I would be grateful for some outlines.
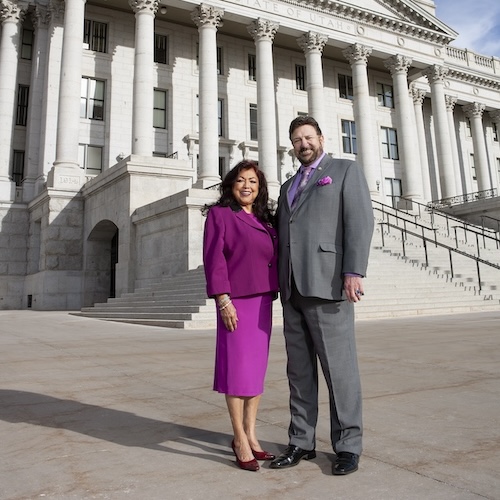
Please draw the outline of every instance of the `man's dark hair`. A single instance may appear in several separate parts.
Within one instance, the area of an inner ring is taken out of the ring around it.
[[[304,125],[310,125],[314,127],[318,135],[321,136],[323,135],[321,130],[317,122],[313,117],[309,116],[299,116],[293,120],[290,125],[289,130],[289,137],[291,141],[292,135],[295,129]]]

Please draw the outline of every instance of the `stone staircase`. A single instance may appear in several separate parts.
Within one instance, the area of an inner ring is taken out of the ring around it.
[[[453,256],[453,278],[451,274],[448,250],[427,243],[428,265],[425,261],[425,254],[421,239],[407,235],[403,256],[401,232],[380,224],[385,220],[375,209],[376,227],[373,239],[364,298],[356,307],[357,320],[405,316],[447,314],[487,310],[500,310],[500,270],[481,266],[481,291],[478,286],[476,262],[461,255]],[[186,273],[165,279],[160,283],[133,292],[81,310],[77,315],[108,320],[172,328],[203,329],[215,327],[215,308],[213,300],[206,298],[204,272],[200,267]],[[432,234],[436,233],[436,241],[455,248],[455,238],[446,225],[438,225],[434,219]],[[498,264],[500,260],[500,251],[495,244],[487,243],[486,248],[480,248],[480,258]],[[417,229],[411,227],[411,221],[415,221],[415,216],[396,211],[401,223],[405,223],[408,231],[418,233]],[[476,243],[462,239],[458,242],[460,251],[475,255]],[[279,300],[274,303],[274,325],[282,324],[282,312]],[[431,227],[431,221],[427,213],[418,217],[418,224]]]

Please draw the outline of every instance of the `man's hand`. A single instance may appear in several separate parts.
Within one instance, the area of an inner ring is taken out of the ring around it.
[[[364,293],[362,276],[348,275],[344,275],[344,288],[348,301],[355,303],[361,300]]]

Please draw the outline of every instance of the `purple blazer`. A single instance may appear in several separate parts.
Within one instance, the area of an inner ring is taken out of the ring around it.
[[[204,239],[203,256],[207,287],[207,293],[209,297],[219,294],[228,293],[233,297],[241,297],[270,292],[275,292],[279,291],[277,260],[277,233],[275,229],[266,223],[262,223],[239,207],[228,207],[214,206],[209,210],[204,231]]]

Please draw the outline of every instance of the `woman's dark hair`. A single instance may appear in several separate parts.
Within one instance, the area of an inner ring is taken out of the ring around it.
[[[242,172],[248,170],[253,169],[256,173],[259,183],[259,192],[253,204],[253,212],[256,217],[263,221],[273,223],[273,217],[270,205],[267,182],[265,175],[259,168],[257,162],[250,160],[244,160],[240,162],[227,173],[219,187],[220,197],[218,201],[211,205],[207,205],[201,210],[205,216],[212,206],[218,205],[223,207],[232,206],[239,206],[233,194],[233,187]]]

